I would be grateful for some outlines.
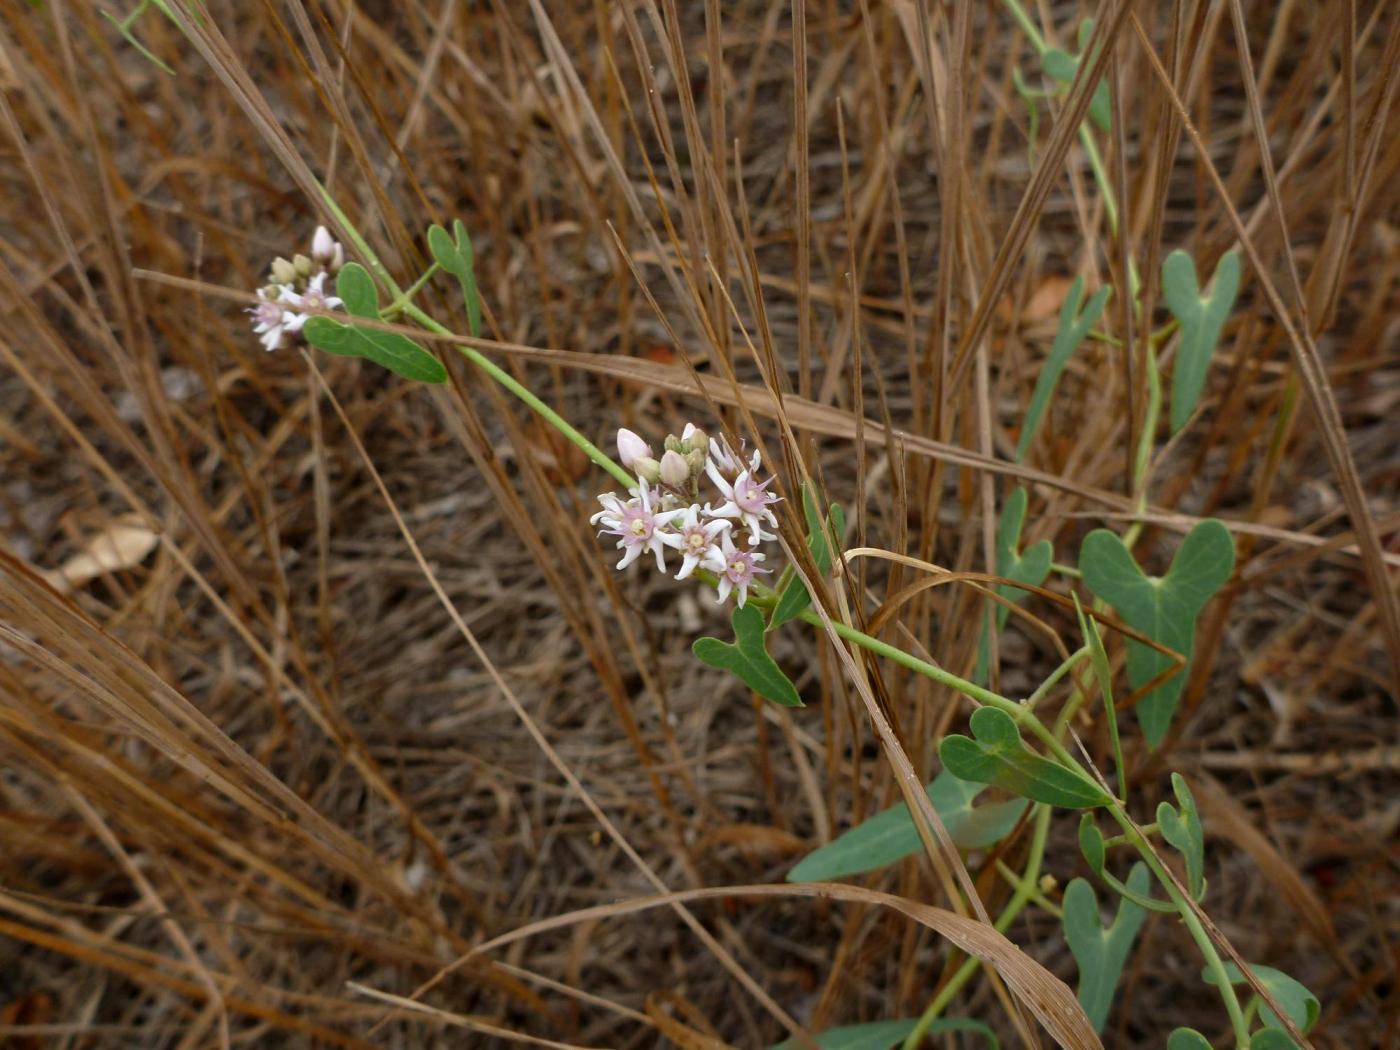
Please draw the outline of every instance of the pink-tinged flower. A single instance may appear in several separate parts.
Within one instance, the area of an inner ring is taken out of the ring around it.
[[[318,225],[314,232],[311,247],[311,255],[314,260],[324,265],[330,262],[334,255],[336,243],[326,226]]]
[[[739,608],[744,605],[748,596],[748,589],[757,574],[765,574],[771,571],[757,567],[757,563],[764,560],[764,555],[755,551],[738,548],[733,543],[728,530],[720,536],[723,565],[719,573],[718,592],[718,602],[722,604],[727,600],[731,592],[737,592]]]
[[[620,461],[625,468],[632,469],[634,462],[640,459],[650,459],[652,455],[649,445],[637,434],[625,428],[620,428],[617,435],[617,444]]]
[[[305,290],[299,293],[288,287],[284,287],[279,294],[279,301],[298,312],[288,312],[288,319],[285,323],[287,331],[298,332],[312,314],[306,311],[316,310],[327,311],[342,307],[343,303],[340,298],[326,293],[324,287],[328,274],[322,271],[310,279]]]
[[[284,333],[288,331],[288,322],[295,316],[288,312],[279,300],[269,297],[264,289],[258,291],[258,304],[246,311],[253,316],[255,334],[258,334],[265,349],[270,352],[278,349],[282,346]]]
[[[741,471],[732,483],[726,480],[712,459],[707,465],[707,473],[726,498],[726,502],[715,508],[706,507],[706,512],[712,516],[742,520],[749,531],[749,545],[754,546],[763,540],[774,539],[773,534],[764,532],[761,525],[766,524],[777,527],[776,517],[769,508],[781,499],[765,490],[774,478],[759,484],[750,470]]]
[[[708,441],[708,452],[711,462],[725,476],[734,477],[746,469],[751,473],[756,473],[760,467],[761,455],[757,449],[753,450],[746,464],[742,455],[742,444],[740,453],[736,453],[722,434]]]
[[[718,543],[719,536],[731,529],[731,523],[724,519],[700,520],[700,509],[696,504],[683,509],[681,518],[673,525],[674,530],[661,533],[662,542],[681,552],[683,559],[682,568],[675,578],[679,580],[688,578],[698,565],[716,573],[722,573],[725,568],[724,558]]]
[[[618,536],[617,548],[626,551],[617,565],[619,570],[627,567],[645,551],[650,550],[654,553],[658,569],[665,572],[664,553],[666,542],[663,528],[685,513],[684,509],[658,510],[647,484],[644,479],[629,500],[624,501],[612,492],[597,497],[604,509],[593,516],[590,522],[604,525],[599,534]]]

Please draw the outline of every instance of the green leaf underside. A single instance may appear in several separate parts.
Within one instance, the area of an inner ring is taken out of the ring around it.
[[[1083,776],[1032,751],[1025,745],[1011,716],[997,708],[981,707],[969,718],[973,737],[955,734],[945,737],[938,750],[945,767],[961,779],[998,786],[1022,797],[1064,808],[1086,808],[1108,804],[1110,798],[1099,786]]]
[[[441,268],[456,279],[460,285],[468,317],[470,335],[479,338],[481,331],[481,311],[479,295],[474,272],[474,254],[467,230],[459,219],[453,222],[453,232],[451,236],[440,226],[434,225],[429,228],[427,237],[430,253]]]
[[[1172,376],[1170,418],[1172,434],[1178,432],[1190,418],[1200,400],[1212,358],[1238,292],[1241,274],[1240,258],[1236,251],[1227,252],[1217,264],[1211,292],[1208,296],[1201,294],[1194,263],[1190,255],[1179,249],[1168,255],[1162,266],[1163,299],[1180,326],[1181,334]]]
[[[1062,923],[1066,939],[1079,969],[1078,998],[1096,1031],[1102,1032],[1121,974],[1148,911],[1128,899],[1123,899],[1115,918],[1106,930],[1101,922],[1097,897],[1090,883],[1078,877],[1068,885],[1064,894]],[[1141,895],[1147,893],[1151,882],[1150,871],[1144,863],[1138,862],[1130,871],[1126,886]]]
[[[764,638],[764,620],[761,612],[752,603],[741,607],[736,607],[731,617],[736,642],[728,643],[712,637],[702,637],[694,642],[692,648],[695,655],[709,665],[732,672],[755,692],[767,699],[784,706],[804,707],[794,684],[767,653]]]
[[[1084,277],[1076,278],[1062,306],[1059,316],[1059,327],[1050,352],[1037,379],[1017,444],[1016,461],[1021,462],[1039,427],[1041,420],[1061,376],[1071,357],[1102,314],[1111,290],[1108,286],[1098,289],[1081,315],[1079,308],[1083,299]]]
[[[1320,1012],[1320,1004],[1317,998],[1302,984],[1282,971],[1263,965],[1251,963],[1250,968],[1254,974],[1283,1008],[1295,1025],[1304,1033],[1308,1032],[1316,1022]],[[1274,1011],[1265,1004],[1261,1004],[1259,1014],[1266,1027],[1283,1029],[1283,1024]],[[1233,962],[1225,962],[1226,977],[1232,984],[1248,984],[1239,969]],[[1209,984],[1216,985],[1215,977],[1208,969],[1202,971],[1202,978]]]
[[[1180,809],[1163,800],[1157,808],[1157,821],[1164,839],[1182,855],[1186,865],[1188,889],[1198,902],[1204,894],[1204,836],[1194,798],[1184,778],[1173,772],[1171,778]]]
[[[824,1050],[887,1050],[905,1039],[919,1025],[919,1018],[879,1021],[831,1028],[813,1037],[817,1045]],[[994,1031],[984,1023],[973,1019],[955,1018],[934,1019],[926,1030],[929,1035],[941,1035],[959,1032],[969,1032],[981,1035],[992,1050],[1000,1050],[1000,1042]],[[795,1037],[775,1045],[770,1050],[799,1050],[803,1045]]]
[[[787,875],[788,882],[824,881],[876,870],[919,852],[923,846],[906,803],[901,802],[869,818],[803,858]],[[965,849],[985,848],[1003,839],[1014,827],[1030,804],[1022,799],[994,802],[974,807],[973,800],[985,790],[985,785],[964,781],[945,770],[926,787],[927,795],[956,845]]]
[[[807,543],[822,577],[829,575],[832,562],[832,552],[840,542],[845,526],[844,512],[838,504],[831,504],[827,527],[823,528],[811,481],[802,486],[803,511],[808,525]],[[810,605],[810,595],[801,580],[794,575],[789,578],[781,591],[770,616],[768,630],[772,631],[800,615]]]
[[[1167,1050],[1212,1050],[1211,1045],[1205,1037],[1193,1029],[1183,1028],[1176,1028],[1170,1035],[1167,1042]]]
[[[1201,609],[1229,578],[1234,566],[1234,543],[1222,522],[1210,518],[1197,524],[1182,542],[1165,577],[1150,577],[1143,573],[1118,535],[1103,529],[1092,531],[1083,541],[1079,566],[1086,584],[1096,596],[1111,604],[1128,625],[1189,660],[1192,652],[1196,619]],[[1167,732],[1186,680],[1185,668],[1144,696],[1135,710],[1149,745],[1156,748]],[[1127,672],[1130,685],[1137,690],[1174,664],[1172,658],[1130,638],[1127,642]]]
[[[445,383],[448,377],[445,367],[435,356],[404,335],[345,324],[324,315],[308,318],[301,331],[310,344],[326,352],[343,356],[363,357],[405,378],[428,383]],[[378,321],[380,317],[377,289],[370,275],[360,264],[351,262],[343,266],[337,278],[336,291],[350,315]]]

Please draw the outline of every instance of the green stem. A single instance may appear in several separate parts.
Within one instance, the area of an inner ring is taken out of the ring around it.
[[[994,922],[994,929],[1003,933],[1039,893],[1038,885],[1053,807],[1038,803],[1035,810],[1032,837],[1024,874],[1013,895]],[[916,1050],[930,1026],[981,966],[981,961],[974,957],[968,957],[934,997],[905,1041],[902,1050]]]
[[[381,311],[381,317],[387,320],[395,316],[406,308],[417,294],[440,270],[440,264],[434,261],[424,273],[407,289],[403,292]]]
[[[1048,50],[1048,46],[1037,25],[1018,0],[1004,0],[1005,5],[1026,34],[1029,41],[1039,56],[1043,56]]]
[[[1051,673],[1035,690],[1023,705],[1026,710],[1033,710],[1038,704],[1061,679],[1090,652],[1086,645],[1073,653],[1055,669]]]
[[[1116,803],[1108,808],[1111,814],[1124,830],[1124,836],[1136,849],[1171,899],[1188,931],[1205,961],[1229,1016],[1238,1050],[1246,1050],[1250,1043],[1249,1026],[1223,962],[1210,936],[1205,930],[1193,909],[1178,889],[1145,838],[1135,827],[1122,807]]]

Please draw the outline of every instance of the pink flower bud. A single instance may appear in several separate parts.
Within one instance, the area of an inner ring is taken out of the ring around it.
[[[675,450],[667,450],[660,461],[660,478],[663,483],[673,489],[680,489],[689,479],[691,471],[685,457]]]
[[[330,262],[334,255],[336,243],[325,226],[317,226],[312,239],[311,253],[313,258],[324,265]]]
[[[647,443],[639,436],[630,430],[623,428],[618,430],[617,445],[620,459],[624,467],[631,469],[637,460],[651,457],[651,450]]]

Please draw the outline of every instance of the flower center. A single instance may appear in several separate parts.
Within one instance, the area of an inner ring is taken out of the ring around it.
[[[631,522],[630,529],[634,536],[641,538],[646,536],[648,531],[647,523],[644,519],[636,518]]]
[[[745,560],[736,558],[729,565],[729,573],[731,577],[738,577],[743,576],[746,572],[748,567]]]
[[[702,552],[707,545],[707,540],[703,532],[695,531],[689,534],[687,538],[687,544],[690,549],[697,553]]]

